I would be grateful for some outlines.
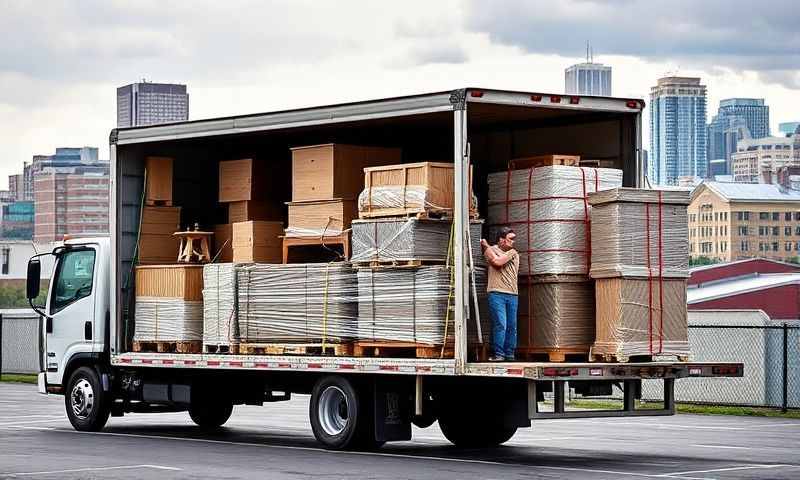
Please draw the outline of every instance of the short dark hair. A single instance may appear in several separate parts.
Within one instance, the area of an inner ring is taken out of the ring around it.
[[[505,226],[503,227],[502,227],[498,230],[496,238],[496,242],[498,242],[502,239],[506,238],[508,234],[515,233],[513,229],[511,227]]]

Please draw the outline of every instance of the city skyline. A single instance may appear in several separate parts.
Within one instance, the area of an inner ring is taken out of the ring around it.
[[[626,5],[626,18],[654,17],[652,22],[626,22],[623,26],[614,7],[589,1],[583,15],[571,1],[554,5],[537,2],[505,2],[512,15],[487,12],[476,2],[446,1],[429,6],[424,18],[407,6],[390,8],[367,3],[349,6],[320,6],[311,10],[302,4],[248,5],[250,13],[245,19],[231,17],[229,9],[210,3],[201,8],[178,5],[166,9],[146,4],[134,9],[121,5],[86,2],[72,8],[55,4],[43,20],[25,4],[10,4],[0,23],[6,32],[24,38],[24,31],[45,31],[22,52],[0,49],[0,137],[5,151],[0,166],[0,189],[7,189],[7,176],[22,170],[22,164],[38,152],[64,145],[95,145],[108,158],[108,134],[116,124],[116,88],[143,76],[158,82],[187,84],[192,91],[192,119],[206,118],[451,89],[469,85],[516,90],[564,91],[564,68],[583,60],[587,37],[603,55],[597,60],[614,68],[614,96],[648,99],[649,86],[668,72],[701,77],[708,88],[708,106],[716,106],[723,98],[746,97],[765,98],[770,107],[770,131],[777,134],[779,123],[797,121],[800,92],[800,75],[789,49],[793,30],[784,24],[792,2],[779,2],[737,20],[736,34],[709,36],[702,33],[731,21],[730,15],[711,4],[676,9],[634,0]],[[343,28],[320,32],[308,18],[342,21]],[[546,28],[526,29],[544,10],[549,11]],[[356,22],[356,9],[377,18],[368,26]],[[563,36],[563,31],[580,31],[592,27],[592,35]],[[649,130],[644,128],[643,143],[649,146]],[[766,24],[771,36],[759,36]],[[352,33],[357,25],[363,31],[357,36]],[[748,45],[746,38],[762,39]],[[678,24],[687,30],[677,35]]]

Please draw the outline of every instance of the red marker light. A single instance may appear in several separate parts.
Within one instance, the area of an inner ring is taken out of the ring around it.
[[[483,97],[484,93],[481,91],[471,91],[470,94],[471,97],[475,98],[479,98]]]
[[[570,104],[579,104],[580,100],[580,98],[578,97],[570,97]]]
[[[550,96],[550,102],[553,103],[561,103],[561,97],[559,96],[557,96],[553,95],[555,96]]]
[[[542,101],[542,95],[532,95],[531,98],[532,101],[538,102]]]
[[[640,105],[638,101],[634,100],[631,100],[626,102],[626,106],[629,108],[635,109],[640,108]]]

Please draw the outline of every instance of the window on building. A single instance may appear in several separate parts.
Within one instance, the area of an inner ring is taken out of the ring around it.
[[[792,242],[785,242],[785,251],[789,252],[790,251],[792,250]]]
[[[718,212],[714,212],[714,221],[719,221],[718,216]]]
[[[750,213],[749,211],[745,211],[744,214],[744,219],[745,221],[749,221],[750,217]]]
[[[779,236],[779,227],[771,227],[772,236]]]
[[[769,220],[769,212],[760,212],[759,215],[759,220]]]
[[[743,236],[747,236],[748,234],[748,227],[746,226],[739,226],[738,229],[738,235]]]
[[[749,246],[748,241],[741,241],[740,244],[740,250],[743,251],[747,251],[749,250]]]
[[[10,260],[10,248],[5,247],[0,250],[0,260],[1,268],[0,272],[4,275],[9,274]]]
[[[772,220],[775,221],[779,221],[780,217],[780,212],[772,212]]]
[[[761,242],[759,242],[759,251],[764,251],[764,244]]]
[[[792,230],[791,226],[785,226],[784,229],[784,235],[787,236],[791,236],[792,234]]]
[[[773,242],[772,245],[772,251],[776,252],[779,251],[779,243],[777,242]]]
[[[787,221],[791,221],[792,219],[792,213],[790,212],[785,212],[785,220]]]
[[[795,212],[794,215],[794,220],[796,221],[800,221],[800,212]]]

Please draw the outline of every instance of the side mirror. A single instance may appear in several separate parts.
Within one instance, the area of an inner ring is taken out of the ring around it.
[[[39,258],[34,258],[29,260],[27,270],[26,295],[28,300],[32,301],[38,297],[40,292],[41,272],[41,264]]]

